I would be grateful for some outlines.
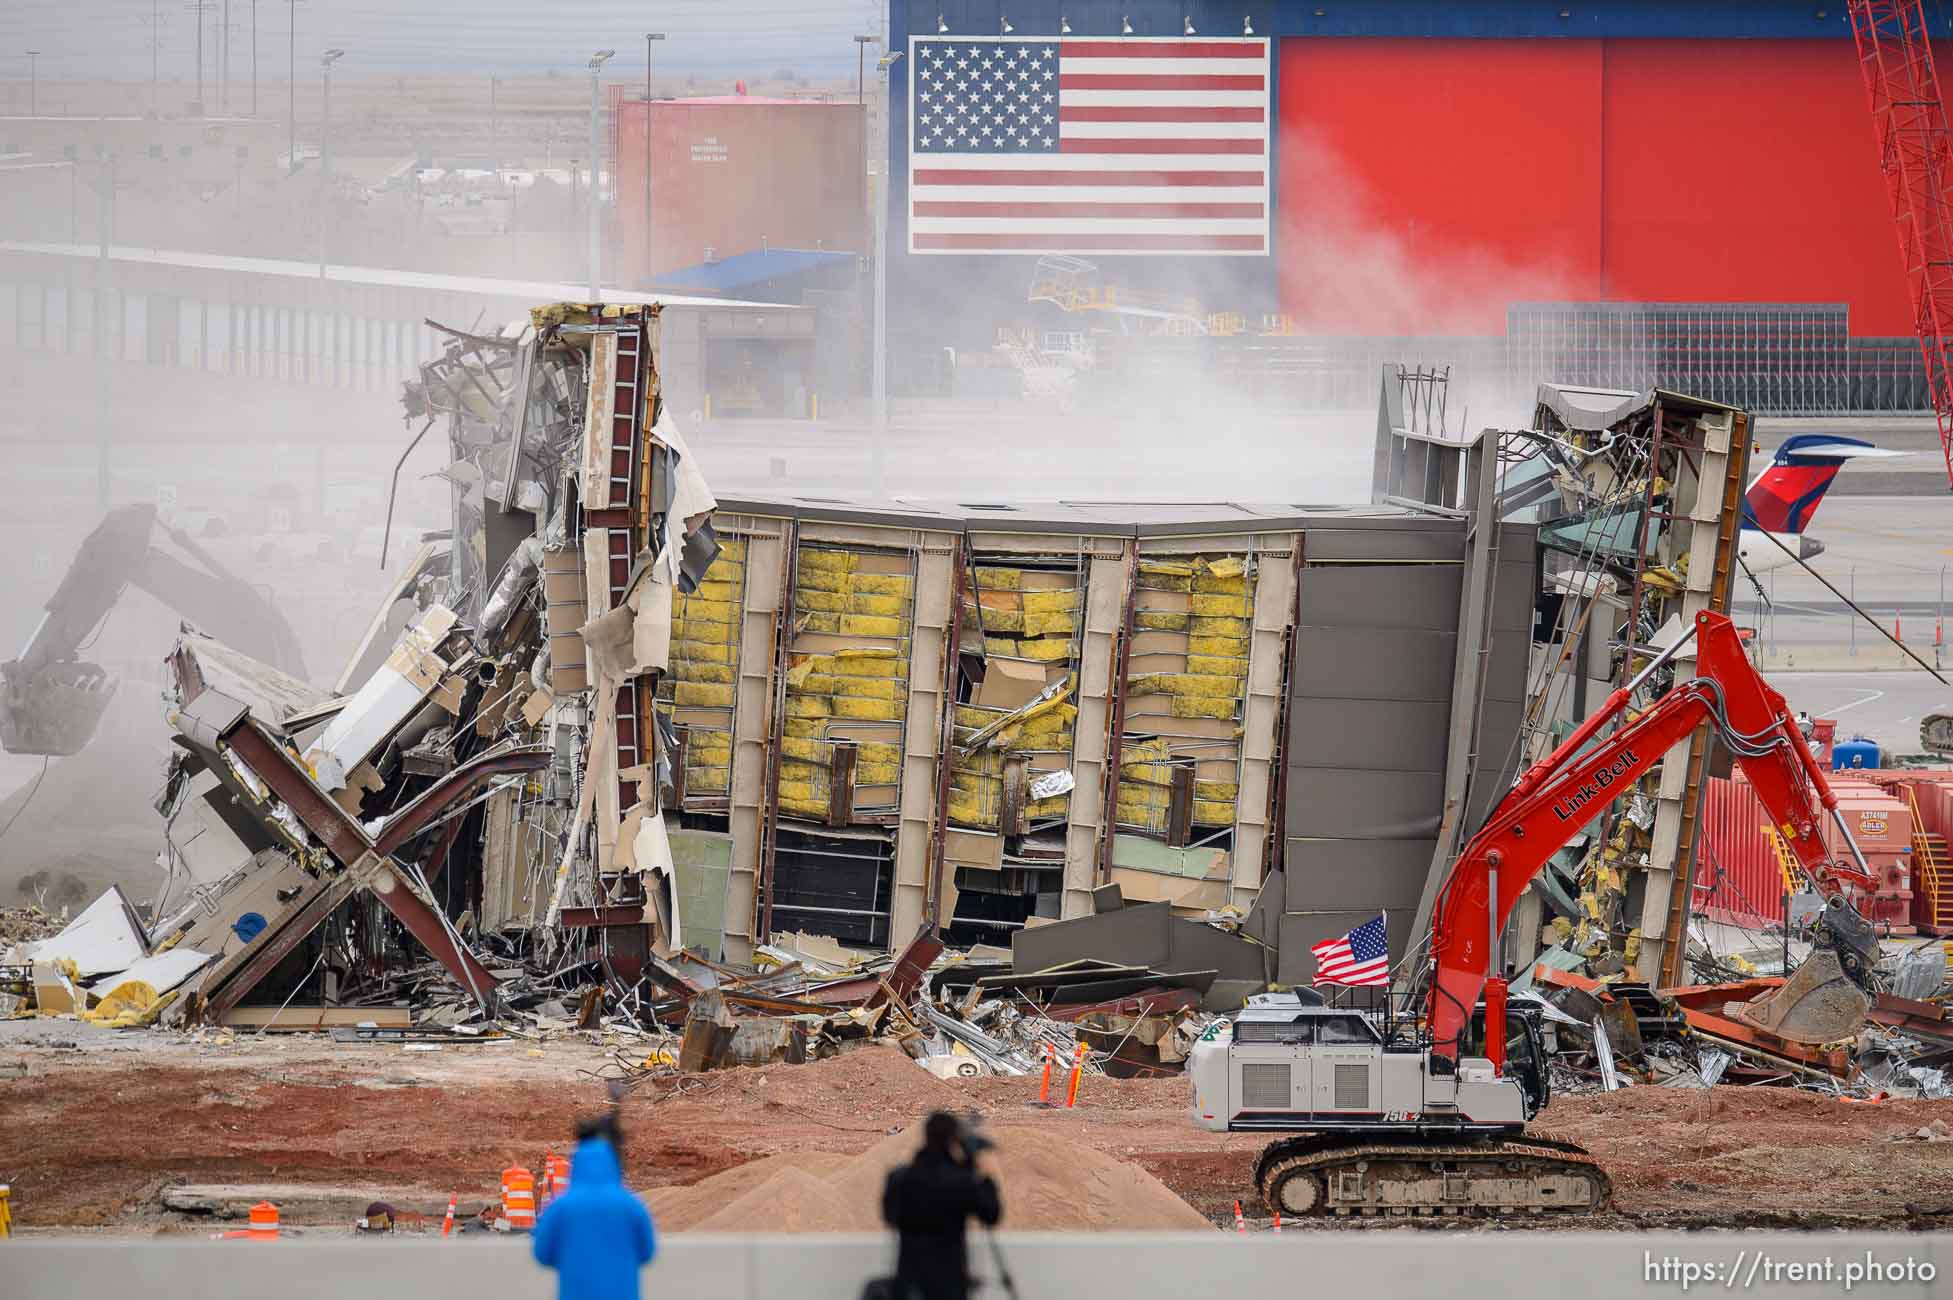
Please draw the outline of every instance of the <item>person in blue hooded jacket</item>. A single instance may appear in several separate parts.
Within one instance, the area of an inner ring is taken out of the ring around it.
[[[622,1182],[615,1121],[609,1116],[578,1124],[578,1143],[572,1158],[569,1190],[550,1204],[539,1219],[533,1235],[533,1255],[537,1262],[559,1273],[558,1300],[639,1300],[639,1271],[656,1257],[655,1229],[647,1207]]]

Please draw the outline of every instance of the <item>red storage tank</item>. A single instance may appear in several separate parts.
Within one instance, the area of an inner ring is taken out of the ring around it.
[[[857,104],[734,96],[674,100],[623,100],[616,105],[617,188],[612,238],[613,264],[632,283],[717,258],[769,248],[866,252],[868,203],[861,112]],[[645,224],[646,126],[649,120],[650,224]]]
[[[1833,779],[1842,818],[1878,883],[1868,899],[1851,890],[1854,900],[1868,919],[1900,927],[1912,925],[1912,893],[1910,871],[1912,819],[1908,802],[1867,781]],[[1849,852],[1835,824],[1827,818],[1824,830],[1825,843],[1833,856],[1849,862]]]

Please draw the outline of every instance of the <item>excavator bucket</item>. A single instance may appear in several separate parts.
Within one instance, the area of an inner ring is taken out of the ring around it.
[[[118,679],[97,665],[60,661],[18,680],[8,672],[9,665],[0,665],[0,749],[15,754],[65,756],[78,752],[94,736],[118,684]]]
[[[1870,1003],[1865,993],[1846,976],[1835,950],[1816,947],[1780,988],[1749,1002],[1725,1004],[1725,1013],[1735,1020],[1799,1044],[1820,1045],[1854,1037],[1865,1025]]]

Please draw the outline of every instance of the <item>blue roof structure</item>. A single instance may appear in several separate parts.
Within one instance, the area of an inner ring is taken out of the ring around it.
[[[854,263],[859,255],[843,250],[770,249],[756,250],[662,274],[654,279],[651,288],[688,294],[768,301],[778,292],[787,292],[797,298],[804,278],[816,272]]]

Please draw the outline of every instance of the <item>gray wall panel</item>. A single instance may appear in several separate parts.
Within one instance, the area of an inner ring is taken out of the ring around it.
[[[1012,935],[1012,966],[1018,971],[1036,971],[1084,958],[1162,969],[1171,956],[1171,911],[1169,903],[1133,904],[1118,910],[1019,930]]]
[[[1327,698],[1296,699],[1291,712],[1290,731],[1294,767],[1414,771],[1433,771],[1443,767],[1449,718],[1448,704],[1434,701]]]
[[[1301,576],[1301,605],[1304,622],[1379,628],[1417,628],[1455,631],[1463,565],[1361,565],[1317,567],[1312,553],[1305,551],[1311,561]]]
[[[1457,561],[1461,555],[1462,523],[1433,518],[1417,528],[1371,528],[1362,530],[1310,527],[1306,533],[1305,556],[1312,563],[1331,561],[1373,562],[1386,561]]]
[[[1428,701],[1449,704],[1456,638],[1452,632],[1332,626],[1312,622],[1306,605],[1292,675],[1292,690],[1297,701],[1311,697]]]
[[[1418,773],[1297,767],[1290,770],[1287,833],[1294,837],[1374,839],[1410,838],[1435,834],[1441,806],[1443,782],[1440,772]]]
[[[1287,844],[1286,910],[1300,912],[1377,907],[1414,909],[1436,844],[1432,838],[1396,840],[1325,840],[1290,838]]]

